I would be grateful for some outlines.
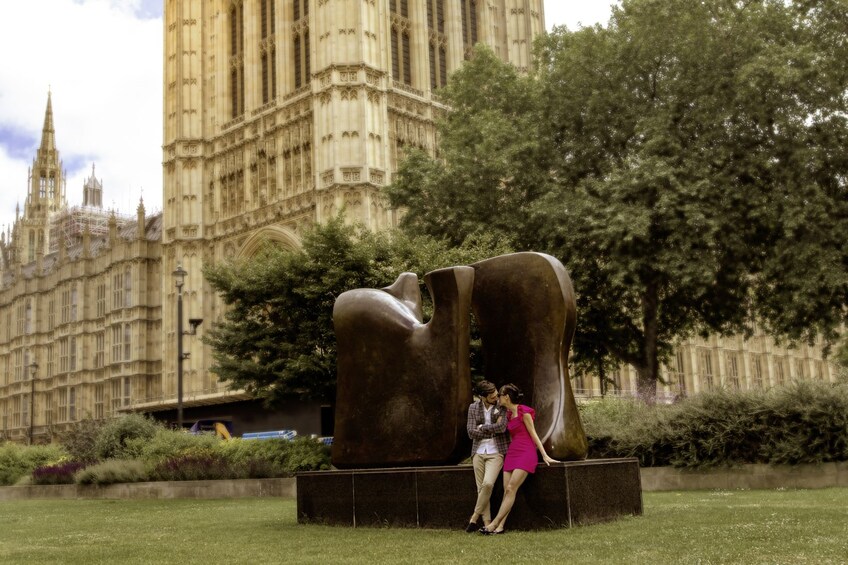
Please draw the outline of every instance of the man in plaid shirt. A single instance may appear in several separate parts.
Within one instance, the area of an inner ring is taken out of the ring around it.
[[[479,399],[469,406],[467,420],[467,433],[473,441],[471,451],[478,496],[474,511],[466,528],[467,533],[478,531],[478,521],[481,515],[485,526],[491,521],[490,498],[494,484],[498,477],[510,442],[510,436],[506,430],[507,420],[505,411],[498,406],[498,396],[497,389],[493,383],[484,380],[477,384],[476,393]]]

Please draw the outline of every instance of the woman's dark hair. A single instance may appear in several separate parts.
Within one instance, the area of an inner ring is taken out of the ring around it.
[[[483,397],[487,396],[498,389],[493,383],[486,380],[483,380],[476,384],[475,392],[478,396]]]
[[[517,404],[520,399],[524,396],[520,389],[515,385],[510,383],[502,386],[499,392],[501,396],[505,395],[509,396],[512,403]]]

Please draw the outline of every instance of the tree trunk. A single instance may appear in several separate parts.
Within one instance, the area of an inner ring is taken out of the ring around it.
[[[658,292],[655,284],[648,284],[642,296],[643,345],[642,350],[642,363],[637,368],[637,392],[640,398],[647,403],[652,404],[656,402],[657,383],[659,376],[658,349]]]
[[[605,397],[607,390],[607,380],[605,372],[604,367],[603,359],[598,359],[598,372],[600,384],[600,391],[601,397]]]
[[[639,398],[647,404],[654,404],[656,401],[656,397],[657,381],[653,378],[649,369],[645,366],[636,366],[637,374],[637,394]]]

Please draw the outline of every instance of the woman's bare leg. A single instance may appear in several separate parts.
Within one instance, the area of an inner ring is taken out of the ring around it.
[[[503,472],[504,490],[504,496],[498,514],[490,523],[486,528],[489,531],[498,531],[503,530],[506,519],[514,504],[517,492],[519,488],[523,483],[528,475],[526,471],[519,469],[509,472]]]

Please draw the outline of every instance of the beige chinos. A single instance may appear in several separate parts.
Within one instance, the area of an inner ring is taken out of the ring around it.
[[[483,517],[484,524],[488,524],[491,520],[490,498],[494,485],[498,478],[503,465],[504,455],[497,453],[492,454],[475,454],[472,459],[478,493],[477,501],[475,506],[474,513]]]

